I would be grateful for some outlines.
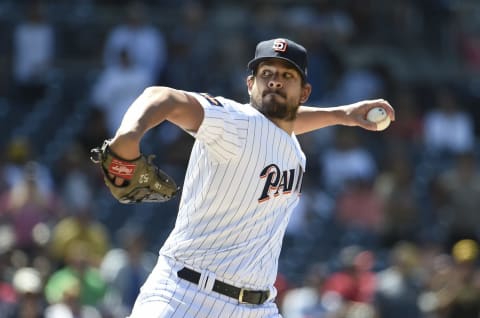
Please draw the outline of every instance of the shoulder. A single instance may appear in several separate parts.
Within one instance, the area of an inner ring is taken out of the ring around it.
[[[251,108],[250,105],[241,103],[232,99],[226,98],[222,96],[214,96],[208,93],[204,92],[199,93],[197,92],[190,92],[190,94],[196,98],[202,105],[204,107],[214,107],[214,108],[218,107],[226,109],[228,111],[232,111],[243,112],[247,111]]]

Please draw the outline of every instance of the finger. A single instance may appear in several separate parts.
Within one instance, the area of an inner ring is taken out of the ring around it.
[[[395,121],[395,112],[394,108],[390,105],[388,101],[382,99],[380,103],[381,103],[381,107],[384,108],[390,118],[391,121]]]
[[[124,182],[124,179],[117,177],[116,177],[114,181],[115,185],[118,186],[122,186]]]
[[[362,118],[361,118],[357,121],[359,121],[359,126],[360,126],[365,129],[372,131],[377,131],[377,124],[375,123]]]
[[[123,185],[125,180],[122,178],[120,178],[110,173],[108,173],[109,178],[111,179],[116,186],[121,186]]]

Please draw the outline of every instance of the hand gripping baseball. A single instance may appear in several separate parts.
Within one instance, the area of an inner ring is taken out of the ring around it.
[[[143,155],[133,160],[125,160],[114,153],[109,146],[109,140],[105,140],[102,146],[91,149],[91,159],[93,162],[101,165],[105,183],[114,197],[121,203],[156,202],[164,202],[169,200],[175,196],[179,189],[173,179],[157,167],[153,162],[154,155],[151,155],[147,158]],[[119,185],[114,184],[117,177],[124,180],[123,184]]]

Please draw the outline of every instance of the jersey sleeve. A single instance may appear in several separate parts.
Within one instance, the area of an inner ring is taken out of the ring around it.
[[[204,118],[201,125],[196,133],[188,132],[199,141],[204,143],[209,151],[218,161],[222,162],[227,161],[238,156],[242,147],[242,139],[239,135],[240,125],[242,121],[234,120],[238,114],[230,101],[222,98],[216,98],[204,93],[189,93],[198,100],[204,110]]]

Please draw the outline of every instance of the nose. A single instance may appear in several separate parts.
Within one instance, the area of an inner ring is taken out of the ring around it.
[[[276,89],[284,87],[283,86],[283,85],[281,81],[279,81],[277,77],[274,77],[270,79],[268,83],[268,87],[271,88],[276,88]]]

